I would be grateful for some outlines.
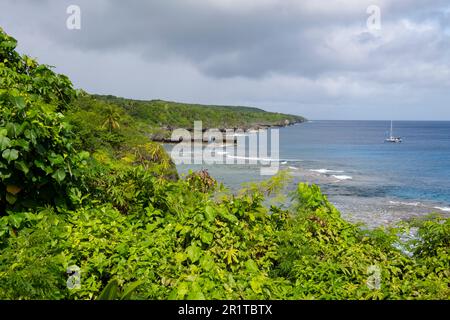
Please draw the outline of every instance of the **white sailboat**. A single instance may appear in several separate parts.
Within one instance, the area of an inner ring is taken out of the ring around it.
[[[402,139],[403,138],[394,136],[393,131],[393,121],[391,120],[390,136],[386,139],[385,138],[385,142],[394,143],[401,143],[402,141]]]

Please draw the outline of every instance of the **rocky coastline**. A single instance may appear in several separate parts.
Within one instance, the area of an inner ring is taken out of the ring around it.
[[[261,130],[266,130],[272,128],[281,128],[295,125],[303,123],[307,121],[306,119],[304,120],[300,120],[294,121],[286,120],[282,123],[268,124],[261,124],[261,123],[249,126],[240,127],[224,128],[202,128],[203,133],[213,129],[218,131],[224,134],[224,142],[237,142],[237,135],[225,135],[231,131],[236,132],[240,131],[245,134],[249,134]],[[174,144],[183,141],[183,139],[173,140],[171,138],[172,132],[178,128],[167,127],[163,127],[165,128],[160,128],[161,130],[155,133],[150,134],[149,137],[152,141],[157,142],[169,144]],[[210,142],[207,137],[203,137],[202,141],[206,143]],[[187,131],[192,132],[195,130],[192,128],[186,128]],[[191,141],[196,141],[196,139],[192,138]]]

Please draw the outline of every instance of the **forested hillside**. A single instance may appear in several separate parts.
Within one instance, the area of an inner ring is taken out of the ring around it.
[[[185,128],[192,128],[195,121],[202,121],[204,128],[241,128],[246,129],[264,126],[273,126],[277,125],[281,126],[305,121],[304,117],[277,113],[267,112],[258,108],[231,106],[215,106],[181,103],[158,100],[147,101],[143,101],[120,98],[112,96],[105,96],[93,95],[94,98],[122,107],[127,113],[136,118],[156,127]]]

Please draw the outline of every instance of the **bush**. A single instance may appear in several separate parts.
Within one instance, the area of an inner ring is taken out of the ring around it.
[[[19,210],[24,207],[33,207],[47,203],[65,204],[67,196],[67,188],[72,186],[72,181],[76,176],[80,167],[89,155],[85,152],[77,153],[72,146],[73,136],[69,124],[64,121],[64,116],[60,113],[75,94],[69,81],[63,76],[57,75],[45,66],[41,66],[26,56],[20,57],[14,50],[16,41],[0,31],[0,86],[0,215],[11,209]]]

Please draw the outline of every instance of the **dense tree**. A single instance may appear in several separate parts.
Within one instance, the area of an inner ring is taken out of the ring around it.
[[[112,133],[112,130],[116,129],[120,129],[120,122],[119,124],[120,116],[118,112],[117,112],[113,106],[109,106],[106,110],[106,116],[105,120],[102,125],[102,128],[108,128],[110,133]]]

